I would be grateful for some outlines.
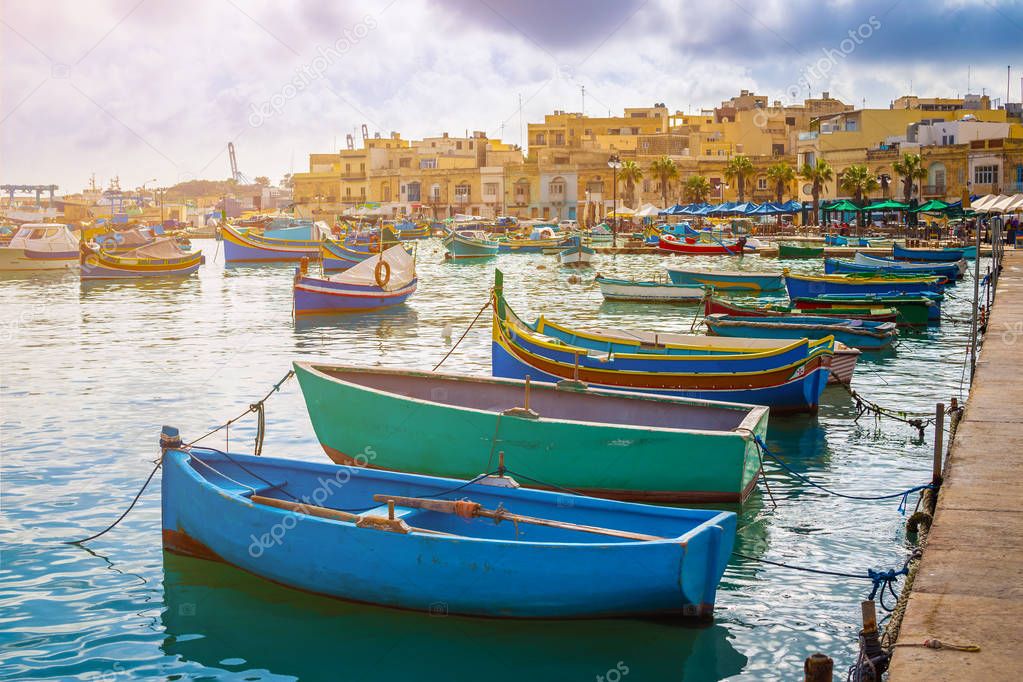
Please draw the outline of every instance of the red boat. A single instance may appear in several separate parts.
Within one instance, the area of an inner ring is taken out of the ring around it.
[[[897,322],[898,312],[891,308],[879,308],[853,307],[829,309],[815,309],[810,312],[779,305],[748,306],[736,304],[716,298],[708,298],[705,302],[705,315],[716,313],[748,317],[782,317],[794,314],[808,314],[819,317],[833,317],[847,319],[860,319],[881,322]]]
[[[658,246],[660,250],[689,255],[741,255],[745,245],[745,239],[730,243],[701,243],[691,239],[680,240],[674,235],[660,235]]]

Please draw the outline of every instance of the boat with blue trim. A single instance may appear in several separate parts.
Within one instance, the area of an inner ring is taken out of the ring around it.
[[[785,285],[790,299],[813,297],[823,294],[857,294],[918,293],[925,292],[942,293],[947,280],[943,277],[891,274],[881,274],[877,275],[869,273],[809,275],[788,272],[785,278]]]
[[[243,233],[232,225],[224,225],[221,230],[224,247],[225,263],[257,262],[280,262],[299,261],[303,258],[314,260],[319,259],[322,233],[316,225],[311,239],[289,239],[270,237],[251,231]]]
[[[397,245],[366,259],[342,273],[320,277],[313,277],[308,274],[308,264],[304,260],[296,272],[293,288],[294,315],[320,315],[334,313],[360,312],[386,308],[402,304],[415,292],[418,282],[414,260],[403,245]]]
[[[765,293],[783,291],[784,287],[785,274],[753,271],[728,271],[686,268],[668,264],[665,268],[672,282],[680,285],[709,287],[719,292]]]
[[[831,336],[847,346],[863,350],[881,350],[891,346],[898,334],[895,322],[880,322],[869,320],[791,314],[782,316],[750,317],[715,313],[705,316],[704,322],[712,335],[727,337],[789,339],[803,338],[820,339]]]

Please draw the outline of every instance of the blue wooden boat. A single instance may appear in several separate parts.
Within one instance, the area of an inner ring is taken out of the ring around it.
[[[492,257],[497,255],[499,246],[498,242],[492,239],[482,231],[472,230],[450,231],[443,239],[443,244],[447,252],[447,258],[456,259],[475,259]]]
[[[830,274],[870,273],[877,274],[905,274],[942,277],[953,283],[961,277],[965,269],[966,261],[962,260],[957,263],[921,262],[897,261],[892,259],[876,258],[857,252],[853,260],[846,260],[829,258],[825,260],[825,273]]]
[[[248,262],[277,262],[300,261],[303,257],[314,261],[320,257],[320,239],[303,240],[277,239],[250,232],[243,233],[233,226],[225,225],[221,232],[224,245],[225,263]]]
[[[754,338],[797,339],[803,338],[820,339],[832,336],[839,342],[847,346],[864,350],[880,350],[891,346],[897,335],[897,325],[893,322],[877,322],[868,320],[800,315],[787,315],[780,317],[749,317],[720,314],[712,314],[705,317],[704,321],[711,333],[718,336]]]
[[[717,587],[734,544],[736,516],[731,512],[660,507],[520,488],[507,476],[489,476],[467,481],[348,466],[228,453],[197,447],[182,449],[176,428],[163,427],[162,544],[169,551],[227,563],[286,586],[341,599],[432,613],[442,604],[444,613],[501,618],[589,618],[664,614],[707,618],[712,616]]]
[[[893,292],[906,293],[915,293],[926,292],[941,293],[947,280],[941,277],[898,275],[891,274],[873,275],[868,273],[843,275],[839,274],[807,275],[787,273],[785,283],[790,299],[813,297],[823,294],[866,294],[875,293],[884,294]]]
[[[671,280],[674,284],[712,288],[719,292],[739,292],[762,293],[780,291],[784,289],[784,274],[763,272],[708,270],[685,268],[672,265],[667,265],[666,269]]]
[[[956,262],[964,259],[973,259],[977,257],[977,249],[975,245],[963,248],[951,248],[931,249],[907,248],[895,243],[892,248],[892,257],[897,260],[940,262]]]
[[[814,411],[826,383],[835,345],[833,339],[785,341],[762,339],[721,339],[621,330],[583,330],[556,325],[543,318],[531,325],[518,317],[503,298],[503,277],[498,270],[493,294],[492,371],[495,376],[556,382],[563,380],[581,381],[596,387],[764,405],[781,412]]]
[[[293,286],[293,302],[295,315],[318,315],[376,310],[402,304],[415,292],[417,285],[415,262],[402,245],[396,245],[356,265],[342,273],[319,278],[308,275],[306,264],[297,269]]]

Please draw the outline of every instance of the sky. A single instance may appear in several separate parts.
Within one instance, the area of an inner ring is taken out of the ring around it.
[[[663,101],[673,112],[710,108],[745,88],[789,104],[826,91],[858,107],[885,107],[900,94],[953,97],[971,91],[1005,99],[1008,66],[1023,37],[1023,3],[1012,0],[592,0],[356,0],[352,1],[184,0],[5,0],[0,6],[0,184],[59,184],[61,194],[81,191],[93,173],[102,185],[118,175],[123,189],[169,185],[194,178],[223,179],[230,176],[227,142],[235,144],[240,170],[251,179],[264,174],[277,183],[284,173],[307,170],[309,153],[329,153],[345,146],[346,134],[401,132],[406,139],[478,130],[516,144],[524,141],[524,124],[555,110],[582,111],[593,116]],[[1020,101],[1023,58],[1012,69],[1010,101]]]

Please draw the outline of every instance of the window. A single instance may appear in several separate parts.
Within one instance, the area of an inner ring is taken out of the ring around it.
[[[552,162],[556,165],[565,165],[569,164],[569,156],[555,156]]]
[[[431,187],[431,200],[436,202],[440,201],[441,195],[441,188],[439,184],[433,184]]]
[[[796,121],[795,117],[785,117],[785,122],[786,126],[794,126],[796,125]]]
[[[563,197],[565,193],[565,181],[561,178],[556,178],[549,183],[549,193],[554,197]]]
[[[469,141],[468,143],[468,147],[470,150],[474,148],[474,144],[473,141]]]
[[[411,168],[411,158],[401,158],[399,161],[399,168]]]
[[[555,144],[558,145],[564,145],[565,141],[564,134],[560,132],[555,134]]]
[[[345,190],[345,196],[350,198],[351,196],[351,187],[346,187]]]
[[[456,149],[461,150],[463,147],[463,145],[461,141],[457,141],[456,144]]]
[[[523,205],[529,203],[529,196],[530,196],[528,179],[527,181],[524,177],[515,183],[515,200],[516,204]]]
[[[767,178],[762,176],[757,178],[757,190],[768,190],[768,185]]]
[[[974,182],[978,184],[992,184],[997,181],[998,169],[998,165],[985,165],[983,166],[976,166],[974,170]]]
[[[406,185],[407,191],[407,200],[411,202],[416,202],[420,201],[421,190],[421,186],[419,182],[411,182]]]
[[[498,193],[498,183],[489,182],[483,184],[483,192],[484,196],[489,197],[496,197]]]
[[[471,190],[470,185],[466,183],[462,183],[455,187],[455,201],[459,203],[467,203],[470,199],[470,194]]]
[[[345,166],[345,170],[346,174],[350,174],[351,172],[351,164],[349,163],[348,162]]]
[[[642,190],[644,193],[652,191],[651,190],[651,181],[648,179],[644,179],[642,182]]]
[[[390,202],[391,198],[391,189],[390,185],[384,185],[382,189],[382,200],[385,202]]]
[[[365,163],[360,163],[360,173],[364,173],[365,171]]]
[[[535,144],[540,145],[546,145],[546,137],[544,133],[538,133],[535,137]]]
[[[1019,184],[1023,183],[1023,164],[1017,164],[1015,168],[1015,183]]]
[[[434,157],[434,159],[420,159],[420,169],[435,169],[437,166],[437,161]]]
[[[603,193],[604,189],[604,183],[602,179],[598,177],[592,179],[587,183],[586,188],[587,191],[593,193]]]
[[[584,129],[584,135],[587,136],[591,136],[592,134],[592,129],[588,128]]]

